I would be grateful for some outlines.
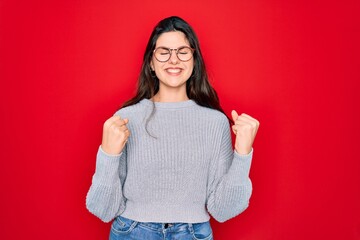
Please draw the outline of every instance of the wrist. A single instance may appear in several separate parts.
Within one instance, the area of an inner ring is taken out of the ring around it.
[[[112,156],[116,156],[120,155],[121,151],[120,152],[116,151],[112,151],[109,149],[108,149],[102,145],[100,145],[100,147],[101,151],[107,155]]]
[[[240,155],[247,155],[251,152],[252,148],[252,147],[247,148],[241,147],[235,147],[235,151]]]

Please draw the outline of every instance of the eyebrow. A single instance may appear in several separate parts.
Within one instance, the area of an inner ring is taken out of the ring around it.
[[[191,46],[183,45],[181,46],[180,46],[176,48],[172,48],[164,46],[160,46],[154,48],[156,49],[157,48],[173,49],[180,49],[178,48],[186,47],[191,48]]]

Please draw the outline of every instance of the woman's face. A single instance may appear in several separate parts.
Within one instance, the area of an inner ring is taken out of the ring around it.
[[[192,73],[194,66],[194,61],[193,57],[187,61],[181,61],[177,56],[175,50],[173,50],[170,57],[168,61],[164,62],[161,62],[156,59],[154,53],[150,63],[151,69],[155,71],[156,75],[159,80],[159,87],[161,91],[168,90],[173,89],[171,90],[177,89],[182,90],[186,92],[186,82],[190,77]],[[155,49],[162,47],[169,49],[176,49],[186,46],[191,47],[184,33],[177,31],[172,32],[167,32],[160,35],[156,43]],[[178,52],[181,58],[185,53]],[[165,55],[167,53],[162,53]],[[180,54],[184,54],[182,56]]]

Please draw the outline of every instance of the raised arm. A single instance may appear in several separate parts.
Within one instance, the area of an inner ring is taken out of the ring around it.
[[[251,142],[250,151],[240,155],[237,151],[239,146],[249,146],[244,144],[240,138],[240,131],[247,131],[242,129],[245,124],[238,126],[236,120],[233,127],[234,133],[236,129],[237,137],[235,145],[235,150],[233,150],[230,133],[230,127],[227,121],[223,121],[223,132],[220,146],[214,148],[214,155],[210,171],[208,190],[207,208],[210,214],[219,222],[223,222],[243,212],[248,206],[250,197],[252,193],[252,185],[249,176],[250,167],[252,159],[253,151],[252,146],[253,140],[244,139],[247,143]]]
[[[118,116],[113,116],[104,123],[102,144],[99,148],[96,161],[96,169],[92,179],[92,184],[88,192],[86,199],[86,206],[89,211],[105,222],[108,222],[121,213],[125,208],[126,199],[124,197],[122,193],[122,188],[126,175],[126,143],[130,133],[126,126],[128,119],[122,119]]]

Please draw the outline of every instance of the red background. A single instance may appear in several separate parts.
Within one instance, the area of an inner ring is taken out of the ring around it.
[[[223,224],[212,221],[216,240],[238,239],[246,240],[269,239],[360,239],[360,186],[359,139],[360,23],[360,2],[356,0],[332,1],[289,1],[285,0],[221,1],[129,1],[110,0],[102,1],[75,0],[71,1],[20,1],[0,0],[0,77],[1,81],[0,108],[1,115],[0,188],[0,239],[107,239],[110,225],[103,223],[85,209],[85,198],[95,166],[95,154],[100,143],[103,122],[115,112],[122,102],[133,95],[146,43],[154,25],[162,18],[172,15],[179,15],[188,21],[197,32],[212,81],[228,114],[233,109],[250,114],[260,120],[261,126],[254,146],[255,152],[251,173],[254,189],[249,208],[241,215]]]

